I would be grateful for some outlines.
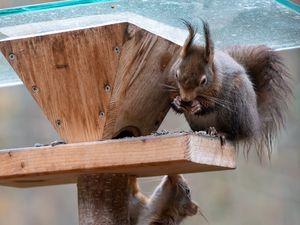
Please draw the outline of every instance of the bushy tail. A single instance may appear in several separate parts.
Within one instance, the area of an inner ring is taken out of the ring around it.
[[[256,142],[260,151],[262,147],[266,147],[270,156],[272,149],[272,139],[277,136],[278,131],[284,126],[289,101],[292,95],[292,93],[289,74],[279,54],[270,48],[261,45],[259,46],[246,46],[248,47],[237,46],[226,49],[226,52],[246,69],[253,84],[257,96],[258,112],[260,116],[261,124],[261,131],[260,138]]]

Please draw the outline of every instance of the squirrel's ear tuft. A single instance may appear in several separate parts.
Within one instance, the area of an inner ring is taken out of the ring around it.
[[[188,51],[191,46],[194,39],[196,33],[196,29],[191,25],[191,23],[183,19],[182,20],[182,21],[187,28],[189,32],[189,34],[186,40],[185,41],[185,42],[180,53],[180,56],[183,58],[187,55]]]
[[[214,55],[214,45],[212,40],[211,37],[209,26],[206,20],[201,19],[203,24],[203,29],[205,40],[205,59],[207,63],[212,63]]]
[[[179,182],[183,182],[184,180],[183,176],[180,174],[174,174],[172,175],[168,175],[167,177],[171,184],[174,185],[178,184]]]
[[[167,177],[170,182],[172,185],[176,184],[178,179],[178,175],[168,175]]]

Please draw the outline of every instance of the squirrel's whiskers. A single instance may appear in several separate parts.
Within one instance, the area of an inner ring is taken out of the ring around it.
[[[290,85],[290,78],[286,68],[277,52],[268,47],[263,45],[253,46],[233,46],[221,51],[214,48],[214,44],[211,37],[208,23],[203,20],[204,45],[195,45],[193,41],[197,30],[188,22],[184,21],[189,33],[183,46],[179,52],[172,57],[169,68],[165,71],[165,87],[169,89],[172,100],[171,107],[178,113],[183,113],[192,130],[196,131],[205,130],[213,126],[216,130],[237,143],[244,142],[246,147],[244,149],[247,154],[251,148],[255,148],[260,160],[264,155],[264,151],[267,150],[269,157],[272,151],[273,140],[284,124],[289,100],[292,96],[292,91]],[[194,108],[186,103],[196,101],[200,102],[199,103],[196,113]]]

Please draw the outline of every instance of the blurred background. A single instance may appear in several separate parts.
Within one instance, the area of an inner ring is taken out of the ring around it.
[[[236,171],[214,172],[185,175],[192,188],[192,196],[200,205],[203,212],[208,219],[210,225],[251,225],[255,224],[274,225],[298,225],[300,220],[300,75],[300,49],[292,49],[279,52],[283,56],[293,78],[294,92],[295,97],[291,103],[286,128],[279,137],[271,161],[260,164],[255,154],[251,155],[247,161],[240,152],[238,159],[238,165]],[[18,189],[0,186],[0,225],[78,225],[77,200],[76,185],[61,185],[55,186],[38,188]],[[48,143],[59,138],[35,102],[23,86],[0,87],[0,149],[31,146],[37,143]],[[176,115],[170,111],[160,128],[172,131],[190,130],[183,117]],[[139,179],[146,194],[151,194],[154,188],[160,181],[160,177]],[[0,7],[15,6],[19,4],[43,2],[41,1],[10,1],[0,0]],[[208,224],[198,215],[186,220],[183,224],[190,225]]]

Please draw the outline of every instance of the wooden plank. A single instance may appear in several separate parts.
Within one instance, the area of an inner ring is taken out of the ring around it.
[[[104,138],[109,139],[117,135],[124,130],[129,131],[135,135],[146,135],[157,129],[169,109],[168,98],[162,87],[163,77],[163,70],[169,61],[170,57],[180,46],[128,23],[120,23],[84,29],[4,41],[0,43],[0,49],[8,61],[20,77],[62,139],[69,143],[100,140]]]
[[[92,173],[125,173],[130,175],[143,176],[151,176],[178,173],[184,173],[199,172],[231,169],[235,168],[235,151],[233,146],[229,143],[221,147],[219,139],[191,134],[172,134],[174,135],[153,136],[149,136],[116,140],[60,145],[53,147],[27,148],[21,149],[4,150],[0,151],[0,184],[9,186],[22,187],[40,186],[45,185],[71,183],[76,183],[78,175]]]

